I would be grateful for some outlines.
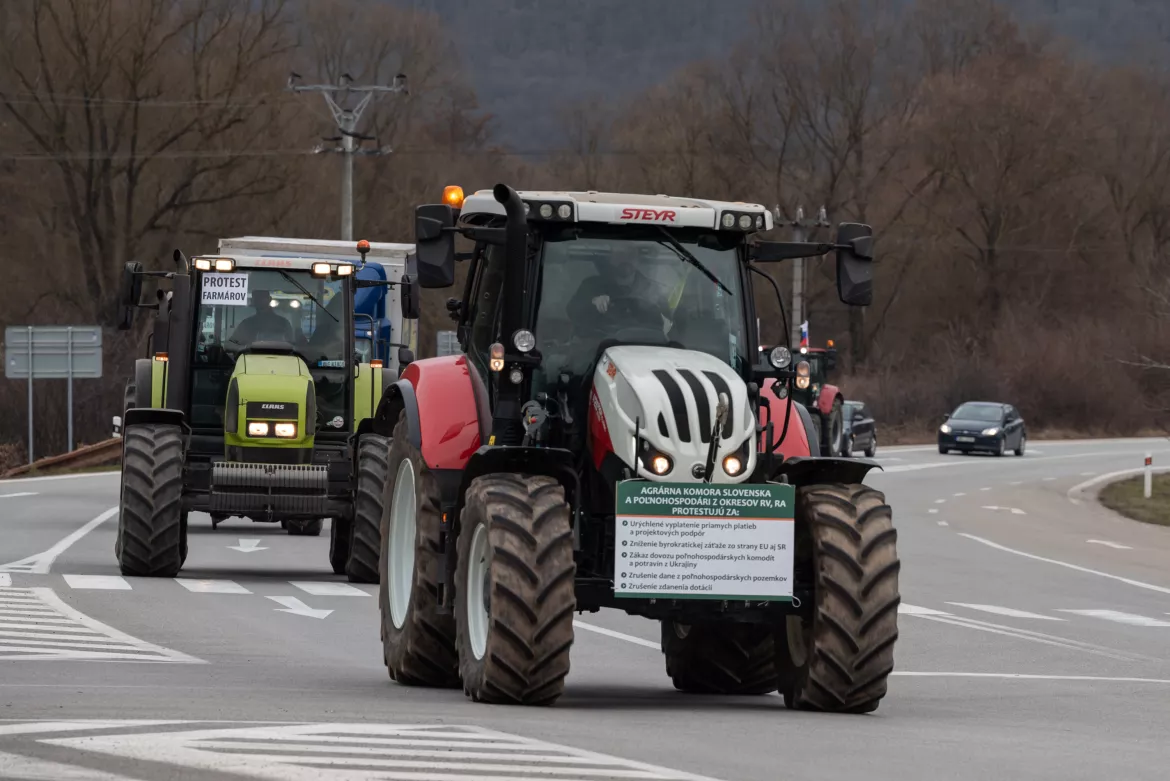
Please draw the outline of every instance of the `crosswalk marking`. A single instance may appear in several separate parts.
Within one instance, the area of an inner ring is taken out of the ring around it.
[[[1062,609],[1058,612],[1063,612],[1107,620],[1129,625],[1145,627],[1170,627],[1170,622],[1159,619],[1119,611],[1103,609],[1079,610]]]
[[[299,581],[290,581],[291,585],[313,596],[355,596],[370,597],[368,593],[351,585],[345,583],[323,582],[311,581],[307,582]]]
[[[108,575],[89,575],[67,574],[63,576],[67,584],[74,589],[109,590],[131,590],[131,585],[122,576]]]
[[[1055,621],[1064,621],[1065,619],[1030,612],[1011,608],[992,605],[950,602],[948,604],[1003,616],[1032,619]]]
[[[174,580],[189,591],[197,593],[249,594],[253,592],[231,580],[199,580],[180,578]]]
[[[39,743],[137,761],[169,764],[210,774],[229,773],[285,781],[338,781],[362,778],[398,779],[402,781],[470,781],[542,779],[646,779],[656,781],[715,781],[709,777],[473,726],[340,723],[201,728],[195,726],[183,731],[127,732],[70,737],[44,737]]]
[[[11,575],[8,573],[0,573],[0,587],[10,587],[12,584]]]
[[[205,663],[200,660],[177,651],[152,644],[126,634],[85,615],[64,603],[50,588],[2,588],[0,594],[4,612],[0,619],[0,661],[56,660],[69,661],[121,661]]]

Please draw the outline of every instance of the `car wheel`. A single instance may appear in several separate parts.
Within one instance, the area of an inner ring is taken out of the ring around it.
[[[1025,452],[1026,442],[1026,433],[1021,433],[1020,441],[1018,446],[1014,452],[1016,456],[1023,456]]]
[[[999,438],[994,455],[997,457],[1001,457],[1005,454],[1006,444],[1006,436]]]
[[[945,455],[949,453],[949,449],[941,445],[939,445],[939,453]]]
[[[853,450],[855,442],[854,436],[851,433],[845,440],[842,445],[842,450],[841,455],[845,457],[851,457],[853,454]]]
[[[864,451],[867,458],[872,458],[876,455],[877,445],[877,440],[876,433],[874,433],[871,438],[869,445],[865,451]]]

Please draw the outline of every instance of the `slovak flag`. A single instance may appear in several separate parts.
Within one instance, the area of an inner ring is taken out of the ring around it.
[[[800,347],[809,347],[808,320],[802,322],[800,328],[801,330]]]

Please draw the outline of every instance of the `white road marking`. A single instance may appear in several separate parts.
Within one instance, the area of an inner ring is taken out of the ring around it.
[[[918,614],[923,619],[976,630],[1070,650],[1074,650],[1123,661],[1151,660],[1142,656],[1046,634],[947,614],[938,615]]]
[[[992,605],[964,603],[951,602],[947,602],[947,604],[963,607],[984,612],[1011,617],[1055,621],[1064,621],[1065,619],[1004,607]]]
[[[114,507],[107,510],[45,551],[15,562],[0,567],[0,571],[20,572],[32,574],[48,574],[51,566],[58,556],[102,523],[118,513],[118,507]]]
[[[994,511],[1007,510],[1016,515],[1024,515],[1027,513],[1023,510],[1018,508],[994,506],[982,506],[982,509]]]
[[[1009,484],[1012,486],[1018,486],[1024,483],[1022,482],[1024,481],[1013,481]]]
[[[991,491],[993,487],[987,486],[989,487],[981,487],[979,490],[984,492]]]
[[[175,581],[189,591],[199,593],[252,594],[250,590],[230,580],[200,580],[181,578],[175,578]]]
[[[0,572],[0,587],[8,587],[12,585],[11,575],[7,573]]]
[[[0,499],[6,499],[22,497],[35,496],[40,495],[35,492],[17,492],[19,493],[0,494]]]
[[[946,502],[946,500],[944,499],[936,499],[935,502],[935,504],[941,504]]]
[[[944,521],[939,521],[938,524],[940,526],[949,526],[948,522]]]
[[[246,553],[261,551],[269,549],[266,547],[258,547],[261,539],[248,539],[240,538],[238,546],[227,546],[229,550],[234,550]]]
[[[936,514],[940,511],[936,508],[930,508],[929,510],[928,508],[928,513],[932,514]]]
[[[1102,474],[1077,484],[1067,490],[1066,497],[1075,504],[1079,504],[1078,495],[1082,493],[1087,489],[1106,482],[1110,482],[1117,478],[1140,474],[1145,471],[1145,466]],[[1170,466],[1151,466],[1151,473],[1159,473],[1170,471]]]
[[[131,584],[121,576],[109,575],[91,575],[65,574],[64,579],[69,586],[74,589],[103,590],[131,590]]]
[[[328,781],[332,779],[382,778],[406,781],[477,781],[561,777],[567,778],[656,779],[662,781],[715,781],[704,776],[474,726],[340,723],[233,727],[44,738],[40,743],[144,762],[159,762],[212,773],[240,775],[275,781]]]
[[[161,726],[186,723],[185,721],[161,720],[95,720],[46,721],[0,724],[0,736],[8,736],[30,734],[96,730],[121,727],[125,728],[138,727]]]
[[[650,648],[657,649],[661,648],[660,643],[648,640],[594,625],[581,622],[581,621],[574,619],[573,626],[577,628],[618,639],[635,644]]]
[[[1012,549],[994,542],[966,533],[958,533],[962,536],[993,548],[999,550],[1027,558],[1064,567],[1085,573],[1118,581],[1140,588],[1165,594],[1170,594],[1170,588],[1160,586],[1091,569],[1073,564]]]
[[[284,596],[270,596],[267,598],[285,606],[282,608],[276,608],[277,612],[284,612],[296,615],[320,619],[324,619],[334,611],[330,609],[313,609],[296,597]]]
[[[1085,543],[1102,545],[1116,549],[1125,550],[1131,550],[1131,547],[1117,543],[1103,540],[1089,539]]]
[[[0,752],[0,778],[19,779],[26,781],[136,781],[130,777],[42,759],[4,752]]]
[[[920,677],[952,677],[1023,680],[1104,682],[1170,684],[1170,679],[1128,677],[1028,674],[965,672],[944,672],[892,671],[891,676]]]
[[[1058,612],[1064,612],[1096,618],[1134,626],[1151,627],[1170,627],[1170,622],[1140,615],[1111,610],[1097,609],[1089,610],[1062,610]]]
[[[120,477],[121,472],[120,469],[107,471],[88,473],[82,473],[34,477],[18,478],[11,478],[0,481],[0,485],[18,484],[47,481],[84,479],[92,479],[114,477]]]
[[[960,497],[966,496],[966,493],[960,492],[956,493],[952,495],[957,498]]]
[[[1047,482],[1054,481],[1058,478],[1052,477],[1044,477],[1046,478],[1042,478],[1042,481]]]
[[[0,594],[11,605],[25,604],[29,610],[23,621],[36,631],[0,627],[0,661],[49,660],[74,661],[84,660],[189,663],[206,664],[203,660],[135,638],[85,615],[66,604],[50,589],[46,588],[7,589]],[[7,612],[18,619],[8,623],[19,623],[20,615],[17,607],[10,607]],[[50,625],[43,620],[50,611],[57,620]]]
[[[290,581],[290,584],[313,596],[353,596],[370,597],[368,593],[349,584],[330,582],[306,582]]]
[[[899,604],[898,613],[905,615],[932,616],[945,616],[950,614],[943,611],[912,605],[904,602]]]

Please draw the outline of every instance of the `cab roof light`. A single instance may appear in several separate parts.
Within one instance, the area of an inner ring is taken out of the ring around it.
[[[194,264],[195,268],[200,271],[210,271],[212,267],[212,263],[210,259],[204,258],[194,258]]]
[[[354,265],[347,263],[338,264],[337,271],[337,277],[352,276],[354,269]]]
[[[452,207],[458,209],[462,208],[464,201],[464,193],[462,188],[457,185],[449,185],[444,188],[443,195],[443,202]]]
[[[331,272],[331,265],[326,262],[316,262],[312,264],[311,275],[315,277],[328,277]]]
[[[227,273],[234,271],[235,265],[234,260],[230,258],[219,258],[215,260],[214,266],[216,272]]]
[[[526,214],[531,218],[538,218],[543,220],[566,221],[572,218],[573,212],[571,204],[567,202],[525,202]]]

